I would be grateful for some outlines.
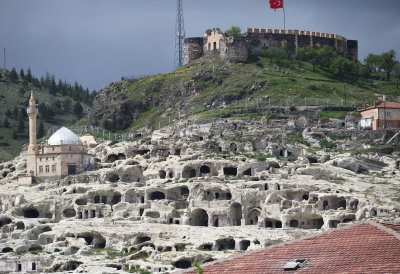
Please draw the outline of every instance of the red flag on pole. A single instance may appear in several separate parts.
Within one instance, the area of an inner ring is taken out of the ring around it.
[[[270,4],[270,8],[273,9],[278,9],[283,8],[283,0],[271,0],[269,2]]]

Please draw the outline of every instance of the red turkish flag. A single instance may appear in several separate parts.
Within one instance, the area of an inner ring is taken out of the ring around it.
[[[271,0],[269,2],[270,4],[270,8],[273,9],[278,9],[283,8],[283,0]]]

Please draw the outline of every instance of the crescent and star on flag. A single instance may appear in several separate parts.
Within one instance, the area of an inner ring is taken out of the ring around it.
[[[272,9],[276,9],[274,10],[278,9],[283,8],[283,0],[269,0],[271,10]]]

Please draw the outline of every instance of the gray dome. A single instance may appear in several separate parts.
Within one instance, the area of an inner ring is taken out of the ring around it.
[[[48,145],[62,145],[60,144],[67,145],[83,145],[82,141],[80,139],[75,133],[68,129],[64,127],[62,127],[53,134],[48,140]]]

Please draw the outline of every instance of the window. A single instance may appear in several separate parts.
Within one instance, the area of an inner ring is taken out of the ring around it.
[[[55,157],[52,157],[53,162],[55,159]]]
[[[48,157],[46,157],[46,161],[48,161]]]
[[[386,127],[392,127],[392,123],[393,122],[390,121],[386,122]]]
[[[391,117],[391,111],[385,111],[385,117]]]
[[[52,165],[52,172],[56,172],[56,165]]]
[[[39,173],[43,173],[43,166],[39,166]]]
[[[52,150],[53,152],[55,149],[53,145]]]
[[[46,165],[45,168],[45,172],[48,173],[50,171],[49,166],[50,165]]]
[[[40,158],[39,158],[41,162],[42,160],[41,156]]]

